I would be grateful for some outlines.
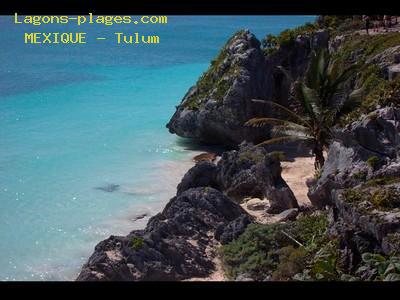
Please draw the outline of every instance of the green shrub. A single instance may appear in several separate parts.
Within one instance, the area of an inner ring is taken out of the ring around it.
[[[289,46],[293,44],[297,36],[307,34],[313,34],[318,28],[317,24],[311,23],[307,23],[304,25],[300,26],[293,29],[287,29],[283,31],[277,36],[269,34],[265,37],[262,41],[263,50],[265,55],[270,55],[283,46]]]
[[[286,158],[285,152],[281,151],[273,151],[269,153],[269,155],[279,160],[280,161],[284,161]]]
[[[362,201],[364,197],[363,193],[360,192],[360,190],[351,188],[349,188],[344,190],[343,195],[345,199],[346,202],[353,203],[357,203]]]
[[[345,198],[346,202],[353,203],[358,203],[362,201],[368,201],[377,209],[385,211],[386,210],[390,210],[394,208],[400,207],[400,193],[396,187],[384,187],[380,186],[381,182],[377,180],[373,182],[367,182],[363,187],[357,188],[349,188],[344,190],[343,195]],[[374,186],[375,188],[370,189]]]
[[[136,251],[140,249],[144,246],[144,240],[143,238],[138,236],[134,236],[131,241],[132,249]]]
[[[303,247],[296,248],[290,245],[282,248],[278,250],[279,262],[276,269],[272,274],[272,280],[289,280],[295,275],[300,272],[305,268],[307,253]]]
[[[249,225],[243,234],[237,239],[228,244],[221,247],[221,255],[224,268],[229,278],[234,278],[240,274],[245,273],[249,274],[257,280],[262,280],[269,276],[273,278],[284,278],[289,277],[300,271],[305,265],[308,256],[328,241],[326,234],[327,220],[325,214],[304,216],[293,222],[268,224],[267,225],[253,224]]]
[[[400,192],[394,187],[389,187],[387,188],[380,188],[374,191],[371,195],[370,202],[377,208],[386,210],[387,209],[391,209],[395,208],[400,207]]]
[[[364,253],[362,256],[362,262],[359,267],[355,273],[359,277],[364,280],[395,281],[400,281],[400,257],[393,256],[391,257],[385,257],[379,254],[368,253]]]
[[[233,39],[242,35],[246,32],[242,30],[236,33],[228,40],[215,59],[212,60],[209,67],[198,80],[196,84],[197,91],[189,97],[184,104],[184,106],[192,110],[197,110],[203,107],[205,103],[205,99],[211,96],[220,103],[232,84],[231,80],[227,80],[239,72],[239,68],[231,63],[227,66],[224,65],[224,61],[228,56],[228,46]]]
[[[368,173],[367,171],[363,170],[364,171],[360,171],[353,174],[353,178],[357,179],[358,180],[365,181],[367,177]]]
[[[372,156],[368,158],[367,163],[372,169],[374,169],[378,166],[380,162],[380,158],[376,156]]]
[[[388,185],[400,182],[400,177],[379,177],[381,178],[377,178],[369,180],[364,184],[364,186],[369,187],[374,187],[379,186]]]

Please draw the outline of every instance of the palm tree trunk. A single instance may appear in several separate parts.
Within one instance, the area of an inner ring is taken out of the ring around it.
[[[315,170],[318,170],[322,168],[325,162],[325,160],[323,154],[323,147],[320,145],[316,145],[313,150],[313,152],[315,156],[315,162],[314,164]]]

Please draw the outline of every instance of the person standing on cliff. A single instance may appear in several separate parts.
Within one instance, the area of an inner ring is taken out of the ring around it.
[[[363,18],[365,22],[365,27],[367,35],[369,35],[370,20],[369,16],[365,15],[364,14]]]

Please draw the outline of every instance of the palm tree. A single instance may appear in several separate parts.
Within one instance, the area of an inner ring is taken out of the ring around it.
[[[299,102],[302,113],[300,114],[275,102],[255,99],[252,101],[257,102],[266,103],[279,110],[287,115],[287,119],[273,118],[255,118],[251,119],[245,123],[246,126],[259,127],[267,125],[273,125],[272,133],[274,137],[255,146],[268,145],[293,141],[301,141],[311,148],[312,152],[315,156],[315,169],[318,170],[324,165],[325,160],[323,154],[323,150],[328,147],[332,138],[332,128],[345,109],[347,100],[361,96],[362,89],[355,90],[350,96],[346,97],[344,91],[344,86],[348,79],[352,76],[357,65],[353,65],[340,72],[340,67],[336,60],[330,59],[328,52],[325,50],[321,50],[317,53],[313,52],[306,72],[303,78],[294,83],[294,98]],[[283,67],[278,68],[293,82],[289,73]]]

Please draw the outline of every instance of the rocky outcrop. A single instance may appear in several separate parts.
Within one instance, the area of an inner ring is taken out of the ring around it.
[[[281,169],[279,160],[276,156],[268,154],[266,149],[243,143],[238,150],[225,152],[217,164],[206,161],[200,161],[186,173],[178,187],[176,197],[172,198],[161,213],[151,218],[144,230],[133,231],[126,237],[112,236],[96,246],[95,251],[79,275],[78,280],[181,280],[193,277],[205,277],[213,271],[216,247],[220,244],[228,243],[239,236],[253,220],[236,202],[247,197],[267,197],[270,202],[270,210],[275,213],[299,206],[292,192],[280,175]]]
[[[209,69],[187,93],[167,125],[169,131],[183,137],[195,138],[204,142],[235,146],[243,141],[258,142],[270,137],[269,128],[249,128],[242,126],[246,121],[256,116],[273,116],[276,112],[268,105],[253,103],[251,99],[271,99],[285,105],[288,104],[290,86],[291,84],[277,67],[284,66],[296,78],[304,72],[312,49],[319,47],[327,47],[328,39],[327,33],[322,31],[316,33],[312,36],[299,36],[290,46],[283,46],[273,54],[265,56],[260,47],[260,42],[248,31],[240,31],[231,38],[223,48],[220,54],[212,63]]]
[[[215,231],[219,230],[217,236],[222,238],[224,242],[228,242],[242,232],[250,220],[242,208],[225,196],[220,191],[207,187],[190,189],[171,199],[162,212],[151,218],[145,229],[131,232],[127,237],[113,236],[95,246],[95,251],[83,268],[77,279],[86,281],[91,280],[100,281],[116,280],[120,281],[131,280],[137,281],[158,280],[181,280],[193,277],[204,277],[210,274],[214,268],[215,247],[218,243],[215,237]]]
[[[235,151],[225,152],[218,164],[219,171],[217,177],[220,184],[221,188],[227,196],[240,202],[245,198],[267,198],[271,204],[267,212],[274,213],[278,213],[289,208],[299,207],[297,201],[293,193],[281,176],[281,168],[279,159],[273,155],[269,155],[267,151],[261,147],[255,147],[251,145],[242,144],[239,151]]]
[[[270,203],[268,212],[273,213],[278,213],[284,210],[298,207],[297,201],[293,193],[281,176],[281,168],[279,159],[273,155],[269,155],[267,151],[261,147],[255,147],[251,144],[242,143],[238,150],[224,152],[217,165],[209,162],[200,162],[188,171],[178,186],[178,195],[189,188],[204,186],[208,186],[218,189],[231,199],[237,202],[241,202],[246,198],[267,198]]]
[[[374,64],[378,66],[380,70],[382,77],[388,80],[394,80],[400,72],[400,58],[399,60],[400,52],[400,45],[388,48],[371,58],[366,61],[366,65]]]
[[[400,109],[386,107],[375,111],[348,126],[343,130],[337,132],[335,141],[330,145],[328,156],[319,179],[314,182],[309,182],[310,189],[308,195],[314,206],[321,207],[331,204],[332,200],[331,194],[333,190],[341,189],[354,186],[367,180],[378,177],[386,176],[388,172],[395,173],[400,147]]]

